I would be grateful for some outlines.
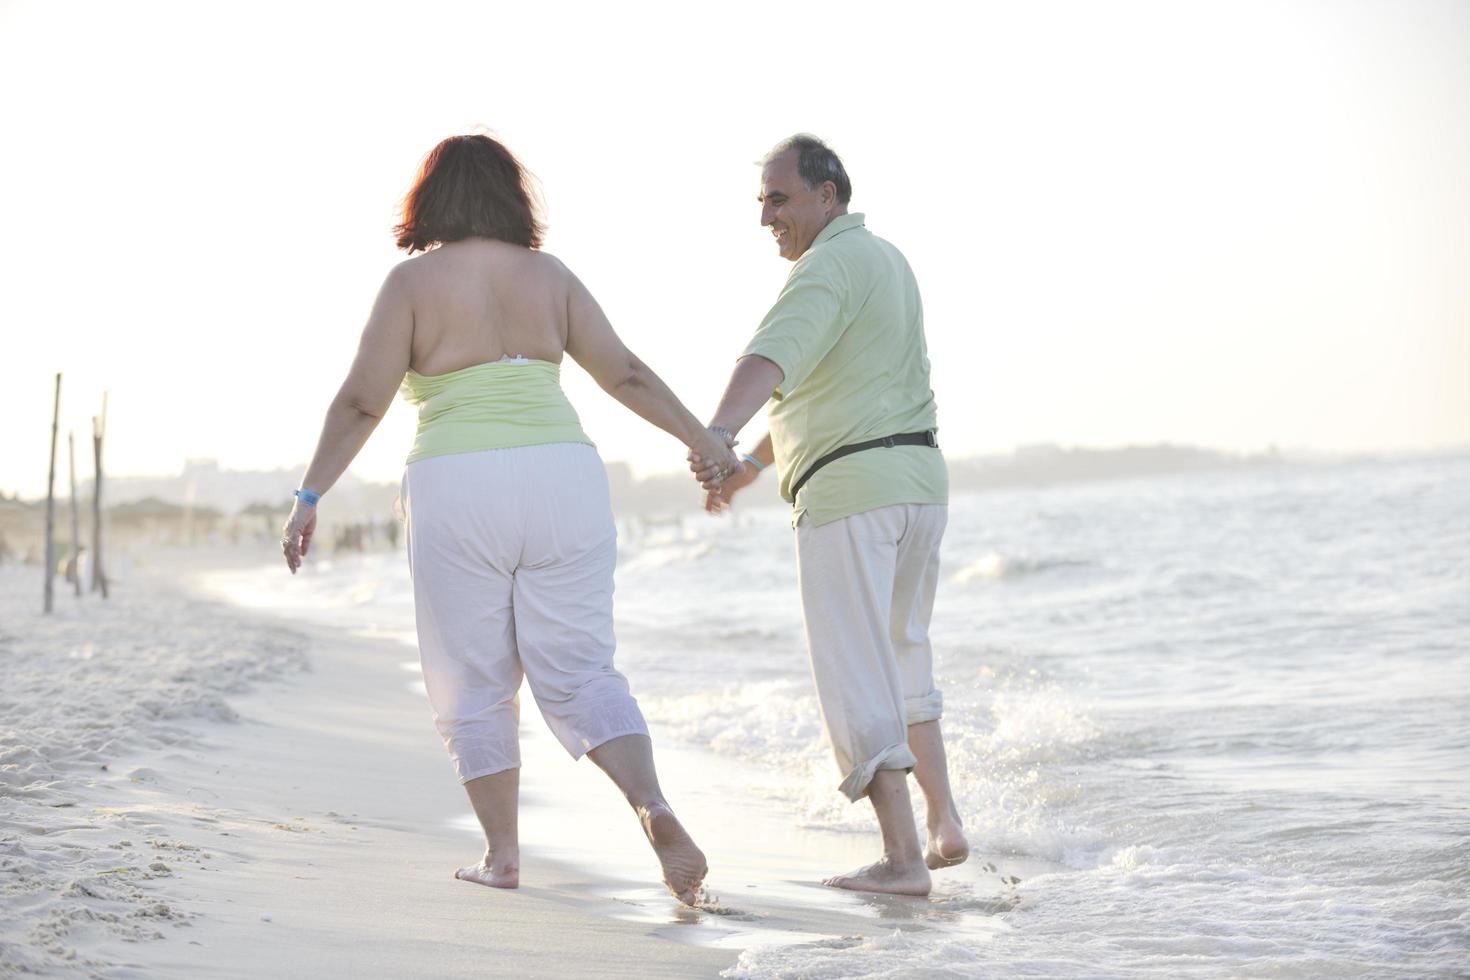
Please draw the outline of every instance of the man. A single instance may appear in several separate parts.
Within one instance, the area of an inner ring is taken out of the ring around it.
[[[840,789],[850,800],[870,799],[882,830],[883,858],[871,865],[824,882],[833,887],[914,895],[929,893],[931,869],[962,863],[969,850],[951,792],[940,726],[942,696],[934,686],[928,628],[938,576],[939,547],[947,517],[947,471],[934,436],[936,421],[917,282],[899,250],[865,230],[863,214],[848,212],[851,184],[837,155],[817,138],[799,134],[780,143],[764,160],[761,181],[762,224],[773,230],[781,257],[796,263],[781,294],[738,361],[710,427],[730,440],[769,399],[769,433],[733,475],[694,455],[690,466],[709,493],[705,506],[717,512],[774,461],[782,496],[794,506],[799,581],[812,668],[824,724],[843,775]],[[926,798],[928,843],[921,851],[905,778],[912,770]]]

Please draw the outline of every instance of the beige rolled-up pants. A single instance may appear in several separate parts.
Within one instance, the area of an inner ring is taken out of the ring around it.
[[[518,692],[524,675],[546,723],[573,759],[617,736],[649,733],[625,678],[614,668],[613,577],[617,548],[605,469],[594,447],[578,443],[555,443],[430,457],[408,464],[402,488],[423,677],[435,721],[461,782],[520,766]]]
[[[947,521],[947,506],[935,504],[907,504],[881,507],[814,527],[804,517],[796,529],[798,576],[812,669],[824,726],[843,777],[839,788],[851,801],[864,797],[877,770],[911,770],[917,760],[907,745],[907,726],[941,718],[942,694],[934,685],[932,648],[927,634],[938,582],[940,545]]]

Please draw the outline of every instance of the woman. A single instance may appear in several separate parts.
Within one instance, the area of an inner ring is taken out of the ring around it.
[[[435,722],[486,835],[486,855],[455,877],[496,887],[518,886],[518,691],[524,673],[548,726],[574,759],[586,753],[625,793],[661,863],[664,881],[679,901],[692,905],[706,871],[704,856],[673,815],[658,784],[646,725],[622,675],[613,668],[612,592],[616,542],[604,467],[559,386],[559,366],[565,351],[619,402],[680,440],[690,451],[740,469],[727,440],[702,426],[653,372],[623,345],[589,292],[561,262],[540,250],[541,234],[524,171],[506,147],[484,135],[447,138],[428,155],[406,200],[396,243],[412,256],[389,272],[365,328],[356,360],[331,406],[282,538],[286,562],[294,575],[308,549],[316,524],[316,506],[364,444],[400,387],[419,410],[419,424],[402,485],[423,673]]]

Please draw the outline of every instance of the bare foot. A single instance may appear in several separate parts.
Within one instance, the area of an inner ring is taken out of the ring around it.
[[[942,822],[939,826],[930,828],[925,853],[925,864],[931,871],[964,863],[969,855],[969,844],[958,821],[951,819]]]
[[[663,880],[671,893],[684,905],[695,905],[699,888],[708,870],[704,854],[694,843],[670,809],[665,804],[653,804],[637,810],[643,828],[662,866]]]
[[[897,866],[887,856],[877,862],[847,874],[825,879],[822,884],[830,887],[861,891],[917,896],[927,896],[931,889],[931,881],[928,869],[917,862],[911,865]]]
[[[459,868],[455,873],[454,878],[493,887],[511,889],[517,888],[519,883],[519,874],[518,857],[494,860],[489,852],[477,865]]]

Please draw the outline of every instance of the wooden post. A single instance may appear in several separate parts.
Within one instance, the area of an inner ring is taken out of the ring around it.
[[[74,586],[74,592],[77,597],[82,596],[82,588],[80,579],[81,571],[79,560],[80,551],[79,512],[76,485],[75,448],[74,431],[69,431],[68,440],[69,458],[71,536],[71,580]]]
[[[103,569],[102,532],[102,497],[103,475],[102,457],[103,439],[105,432],[107,396],[104,391],[101,416],[93,416],[94,473],[93,526],[93,552],[91,564],[91,591],[101,591],[103,599],[108,597],[107,580]]]
[[[49,467],[45,543],[44,553],[45,557],[44,612],[48,614],[53,610],[53,581],[56,561],[54,535],[54,519],[55,515],[54,486],[56,463],[56,450],[59,422],[59,402],[62,374],[56,373],[50,463]]]

